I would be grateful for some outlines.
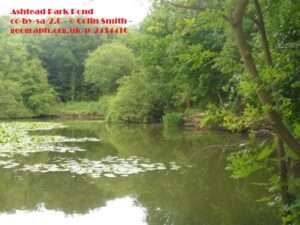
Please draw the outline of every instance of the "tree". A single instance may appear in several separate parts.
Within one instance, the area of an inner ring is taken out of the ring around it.
[[[118,120],[128,122],[155,122],[160,121],[163,115],[168,103],[170,100],[170,96],[168,93],[167,85],[159,80],[156,76],[151,76],[144,68],[139,71],[135,71],[129,76],[123,77],[120,82],[120,85],[115,96],[113,98],[110,103],[108,113],[108,120]]]
[[[135,58],[131,50],[122,44],[116,43],[110,44],[105,44],[99,47],[93,52],[90,54],[85,63],[85,79],[86,81],[97,85],[100,89],[102,93],[109,93],[116,90],[118,86],[118,81],[122,76],[130,75],[133,70],[135,66]]]
[[[47,70],[48,74],[49,82],[57,93],[59,98],[65,102],[70,101],[94,100],[98,99],[99,91],[96,87],[85,82],[84,77],[84,62],[90,51],[93,51],[100,45],[106,41],[109,37],[97,35],[38,35],[40,36],[32,35],[26,35],[24,38],[26,46],[29,52],[37,57],[41,60],[43,67]],[[73,26],[69,24],[61,23],[58,27]],[[79,25],[85,28],[89,25]]]
[[[171,7],[177,11],[184,10],[189,10],[196,21],[198,15],[212,14],[216,17],[221,17],[228,23],[224,25],[224,33],[227,35],[226,42],[233,41],[238,49],[242,59],[242,63],[238,60],[230,56],[236,63],[243,66],[238,77],[238,86],[243,89],[240,93],[243,102],[264,112],[275,133],[278,138],[273,141],[277,144],[278,152],[278,160],[280,163],[280,171],[279,176],[281,181],[280,185],[283,204],[289,205],[291,202],[288,183],[288,165],[286,161],[285,144],[295,155],[300,156],[300,143],[293,128],[299,123],[299,97],[294,90],[298,88],[299,80],[297,76],[299,69],[294,60],[299,59],[299,54],[294,50],[297,43],[296,38],[297,29],[299,29],[299,22],[296,22],[299,17],[297,10],[300,6],[293,1],[265,1],[253,0],[203,1],[161,1],[163,6]],[[220,59],[215,66],[221,66],[221,71],[226,72],[227,65],[223,63],[229,60]],[[240,103],[241,111],[245,111],[245,107]],[[268,30],[273,30],[271,39]],[[237,68],[232,67],[232,71],[239,71]],[[249,101],[250,94],[253,101]],[[230,27],[231,33],[226,30]],[[224,44],[222,52],[226,49]],[[197,54],[201,57],[201,51]],[[231,37],[232,30],[234,39]],[[213,75],[210,70],[209,76]],[[269,144],[267,149],[271,149]],[[255,104],[256,101],[261,104]],[[290,44],[293,44],[292,49]]]
[[[56,100],[55,92],[51,88],[48,83],[46,70],[41,66],[41,62],[35,57],[32,58],[27,51],[23,43],[19,38],[4,34],[0,34],[0,65],[1,69],[0,73],[1,89],[1,100],[4,105],[6,103],[8,108],[4,107],[0,110],[7,110],[11,113],[4,113],[4,117],[14,117],[18,114],[20,117],[23,111],[29,111],[22,116],[27,116],[29,112],[35,115],[42,115],[48,113],[51,106]],[[7,92],[5,92],[3,88],[7,88]],[[16,113],[20,110],[20,114]]]
[[[273,126],[274,130],[277,134],[290,148],[294,153],[300,156],[300,145],[299,143],[283,122],[282,117],[278,111],[277,111],[275,102],[271,95],[261,86],[260,81],[260,77],[258,69],[256,64],[251,53],[251,49],[248,44],[246,35],[243,28],[243,19],[245,16],[249,0],[237,0],[234,8],[229,18],[231,25],[236,37],[237,45],[240,51],[240,53],[244,61],[246,69],[251,76],[252,80],[257,83],[258,87],[257,91],[256,91],[261,103],[263,104],[266,109],[269,119]],[[266,55],[268,67],[272,66],[272,62],[265,31],[264,26],[264,22],[261,17],[261,13],[259,13],[259,26],[262,31],[262,37],[263,49]]]
[[[1,95],[0,102],[0,118],[13,118],[30,116],[31,114],[30,112],[23,103],[19,85],[15,82],[11,81],[5,81],[1,80],[0,87],[0,97]]]

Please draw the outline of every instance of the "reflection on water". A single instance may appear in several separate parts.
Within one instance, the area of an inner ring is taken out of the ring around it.
[[[146,216],[145,209],[137,205],[136,204],[134,199],[129,197],[122,198],[113,200],[107,202],[105,206],[97,209],[92,210],[84,215],[78,214],[67,216],[62,212],[53,210],[47,210],[42,204],[36,211],[18,210],[13,214],[2,214],[0,218],[1,220],[1,224],[14,225],[24,225],[24,221],[30,221],[30,225],[51,225],[55,224],[62,225],[100,225],[118,225],[122,224],[135,225],[146,225]]]
[[[133,126],[109,125],[97,122],[77,121],[53,125],[38,125],[38,130],[33,128],[29,131],[23,132],[21,123],[14,139],[7,139],[10,143],[15,141],[13,145],[0,144],[0,224],[48,224],[112,224],[183,225],[275,225],[279,224],[278,217],[273,210],[255,200],[264,197],[264,190],[252,184],[265,179],[259,175],[248,180],[235,181],[229,178],[229,174],[225,170],[227,152],[233,151],[244,142],[242,137],[227,133],[166,129],[156,126],[133,125]],[[20,143],[19,139],[27,143]]]

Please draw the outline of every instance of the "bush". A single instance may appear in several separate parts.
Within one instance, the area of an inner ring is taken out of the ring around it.
[[[124,45],[119,43],[103,44],[93,52],[92,52],[86,60],[85,65],[85,78],[87,82],[97,85],[103,93],[109,93],[116,90],[118,86],[118,80],[122,77],[131,74],[131,73],[135,66],[135,58],[131,50]]]
[[[2,81],[0,85],[0,97],[1,95],[0,102],[0,117],[1,119],[5,119],[23,117],[28,117],[32,116],[32,115],[28,109],[27,109],[23,103],[22,98],[20,91],[19,85],[11,81]]]
[[[38,116],[50,114],[48,113],[51,111],[51,107],[57,103],[57,102],[54,91],[51,91],[51,89],[43,93],[37,93],[35,94],[30,96],[27,101],[27,107],[32,110],[34,114]]]
[[[240,132],[245,131],[251,129],[257,129],[266,127],[265,121],[260,111],[254,108],[247,104],[243,111],[238,115],[230,110],[223,108],[219,108],[214,105],[209,105],[206,111],[201,118],[201,122],[200,126],[203,127],[216,128],[220,128],[228,130],[234,132]]]
[[[216,106],[211,104],[211,105],[208,106],[206,111],[202,116],[200,123],[200,127],[217,128],[221,128],[223,127],[224,113]]]
[[[167,114],[163,116],[163,122],[164,126],[168,127],[173,126],[179,126],[183,125],[184,122],[183,117],[181,113],[171,112],[173,113],[167,113]]]
[[[103,97],[102,95],[98,101],[99,109],[104,115],[107,115],[108,114],[110,105],[114,97],[115,96],[109,95],[104,95]]]
[[[47,72],[43,67],[39,59],[36,58],[29,54],[23,42],[19,39],[0,34],[0,66],[1,70],[0,74],[1,94],[0,92],[1,100],[1,105],[5,105],[1,109],[1,117],[7,117],[12,118],[21,117],[36,116],[48,113],[49,108],[56,100],[54,91],[48,84]]]
[[[154,78],[149,77],[145,71],[140,71],[128,76],[123,78],[120,83],[116,96],[110,101],[107,119],[111,121],[139,122],[154,122],[161,121],[162,116],[166,105],[168,101],[168,96],[166,92],[165,84]]]

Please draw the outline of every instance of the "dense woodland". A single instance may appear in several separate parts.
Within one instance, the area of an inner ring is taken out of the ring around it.
[[[263,200],[268,204],[278,208],[282,216],[283,224],[300,224],[300,182],[299,175],[300,137],[300,2],[296,0],[242,0],[210,1],[196,0],[174,1],[153,1],[152,10],[140,25],[130,28],[129,35],[8,35],[8,18],[2,17],[0,23],[0,115],[2,119],[57,115],[67,112],[97,113],[105,116],[106,121],[137,122],[164,122],[165,126],[182,125],[185,118],[197,118],[199,128],[206,127],[224,129],[233,132],[244,132],[249,134],[249,143],[229,157],[227,169],[231,172],[233,178],[243,178],[259,170],[264,170],[269,176],[266,186],[270,193]],[[261,132],[269,137],[257,143],[256,138]]]

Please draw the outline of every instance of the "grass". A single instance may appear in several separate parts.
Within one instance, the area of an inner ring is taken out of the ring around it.
[[[54,106],[50,113],[51,115],[60,116],[101,116],[103,115],[102,108],[99,102],[94,101],[89,102],[85,102],[81,101],[83,102],[73,102],[61,103]]]

